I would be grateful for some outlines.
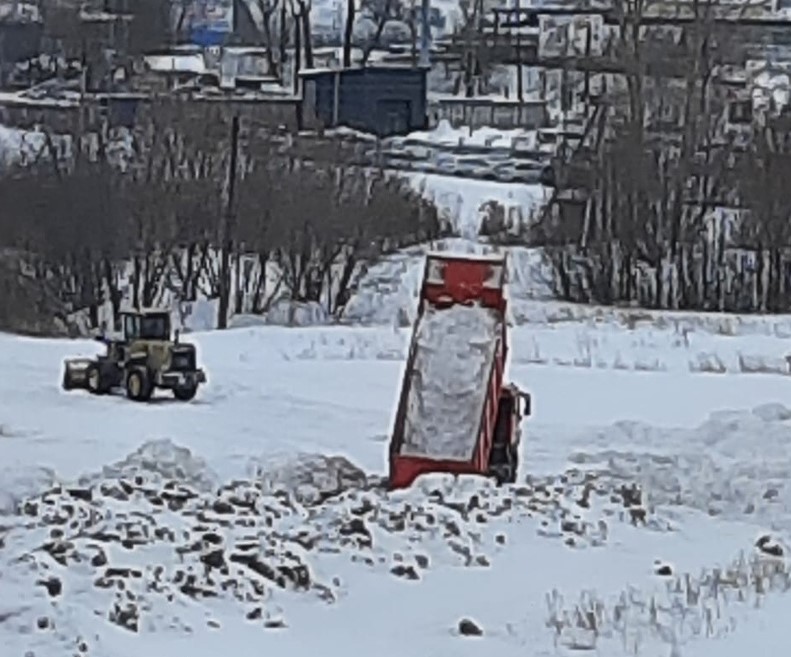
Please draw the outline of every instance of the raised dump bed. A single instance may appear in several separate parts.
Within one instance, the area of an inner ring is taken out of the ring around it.
[[[515,477],[519,419],[523,411],[518,398],[525,397],[514,386],[502,386],[507,352],[505,319],[506,303],[504,293],[506,262],[504,257],[458,256],[430,253],[426,262],[417,319],[413,331],[390,448],[390,487],[397,488],[409,486],[419,474],[434,472],[493,474],[503,481]]]
[[[417,324],[415,332],[415,356],[408,386],[407,401],[400,455],[445,460],[468,461],[472,459],[488,389],[486,382],[492,370],[502,331],[500,319],[493,310],[476,304],[472,306],[453,305],[445,309],[429,307]]]

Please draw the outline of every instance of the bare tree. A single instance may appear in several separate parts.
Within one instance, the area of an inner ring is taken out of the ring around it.
[[[462,15],[462,20],[458,35],[463,42],[462,76],[459,83],[463,86],[466,97],[471,97],[475,95],[476,87],[476,80],[480,79],[483,73],[484,50],[485,46],[481,38],[481,23],[483,16],[483,0],[461,0],[459,5]]]
[[[271,73],[276,76],[280,75],[282,66],[285,60],[286,27],[285,14],[285,0],[254,0],[250,3],[256,14],[254,21],[260,30],[260,42],[266,49],[267,62]]]
[[[26,272],[24,297],[39,289],[41,298],[56,300],[57,309],[45,311],[66,318],[74,313],[85,314],[88,325],[97,326],[106,308],[115,319],[122,304],[178,306],[201,299],[217,300],[217,325],[222,327],[233,313],[265,312],[276,299],[319,305],[330,315],[342,312],[362,264],[398,247],[435,238],[442,232],[435,208],[397,179],[350,164],[348,145],[339,140],[305,141],[298,137],[285,143],[249,124],[234,132],[231,119],[220,110],[195,112],[186,104],[163,98],[142,114],[122,159],[95,135],[80,135],[64,157],[53,146],[47,156],[25,167],[16,167],[0,179],[0,254],[0,263]],[[236,149],[230,144],[232,131],[238,135]],[[11,283],[0,275],[0,287]]]
[[[406,26],[409,16],[409,9],[402,0],[366,0],[362,5],[361,18],[365,19],[373,26],[369,36],[363,44],[362,65],[366,64],[374,50],[381,45],[382,36],[388,24],[398,23]]]
[[[133,57],[139,56],[165,46],[170,40],[170,13],[171,9],[170,2],[163,0],[135,0],[129,4],[130,16],[128,31],[128,54]]]
[[[650,13],[656,20],[657,5],[642,0],[624,0],[617,5],[621,18],[613,46],[614,63],[621,67],[606,98],[588,118],[588,131],[580,146],[559,166],[558,184],[566,193],[546,214],[538,240],[546,244],[555,265],[558,292],[566,298],[603,303],[636,303],[658,307],[718,309],[755,309],[754,296],[748,304],[730,285],[743,267],[731,257],[738,249],[722,218],[736,218],[747,197],[740,187],[738,169],[747,160],[730,120],[729,86],[723,75],[745,44],[738,24],[742,9],[731,10],[718,3],[697,1],[684,6],[684,20],[668,20],[668,25],[649,26],[646,20]],[[763,174],[757,165],[750,177]],[[762,154],[756,164],[767,161]],[[750,118],[741,128],[749,128]]]

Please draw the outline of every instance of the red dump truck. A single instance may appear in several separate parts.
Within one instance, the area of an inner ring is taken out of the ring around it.
[[[477,474],[495,477],[499,483],[515,482],[517,470],[521,418],[530,414],[530,396],[511,384],[503,384],[508,350],[507,340],[505,283],[507,270],[505,257],[429,254],[426,259],[417,317],[414,327],[390,445],[390,489],[408,488],[419,475],[427,473]]]

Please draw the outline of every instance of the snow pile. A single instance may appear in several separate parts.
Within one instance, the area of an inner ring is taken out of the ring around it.
[[[700,510],[713,517],[765,524],[774,527],[791,528],[791,457],[788,446],[791,442],[791,409],[779,404],[765,404],[747,412],[725,411],[712,414],[708,420],[694,429],[658,429],[639,422],[621,422],[599,433],[596,441],[610,446],[600,451],[580,450],[570,457],[571,462],[616,478],[638,482],[651,496],[654,503],[668,508],[685,507]]]
[[[386,257],[367,267],[357,283],[356,288],[343,309],[342,320],[348,323],[369,325],[374,324],[394,325],[403,327],[408,326],[414,321],[425,261],[425,251],[421,249],[412,249]]]
[[[102,471],[102,477],[148,476],[155,475],[162,478],[174,479],[203,491],[210,490],[216,486],[217,480],[216,476],[202,458],[194,456],[188,448],[176,445],[168,438],[145,442],[137,450],[120,461],[104,467]],[[88,475],[81,483],[86,484],[97,477]]]
[[[557,533],[536,531],[578,548],[601,545],[607,541],[605,515],[633,502],[593,476],[571,484],[572,474],[537,484],[498,488],[478,478],[422,477],[415,490],[389,494],[379,490],[352,488],[318,505],[305,506],[287,491],[268,492],[260,480],[236,480],[209,494],[153,471],[129,471],[128,476],[106,478],[89,486],[60,485],[21,502],[18,517],[0,531],[0,570],[4,595],[0,604],[0,637],[11,655],[36,649],[36,654],[128,654],[115,642],[153,635],[159,643],[175,636],[199,637],[218,628],[234,633],[235,622],[263,630],[287,629],[299,614],[298,597],[323,607],[347,605],[349,583],[369,572],[397,580],[421,583],[427,571],[441,572],[443,566],[488,570],[520,524],[535,532],[539,522],[559,528]],[[592,488],[586,501],[581,500],[579,483]],[[598,514],[585,521],[579,513]]]
[[[791,372],[786,357],[790,351],[786,339],[774,336],[744,335],[724,336],[706,332],[704,328],[687,332],[672,325],[661,327],[641,326],[633,329],[613,321],[579,323],[572,321],[555,321],[512,326],[513,313],[524,307],[524,300],[511,296],[507,320],[510,326],[510,363],[520,366],[540,365],[580,369],[713,374],[767,374],[787,376]],[[240,352],[253,348],[258,355],[287,360],[403,360],[407,354],[419,284],[416,268],[405,269],[399,293],[404,301],[399,321],[394,306],[376,305],[377,296],[388,283],[376,284],[361,290],[348,314],[347,322],[389,321],[390,327],[358,326],[309,327],[298,329],[260,326],[251,321],[249,326],[232,334]],[[205,333],[191,339],[210,349],[213,355],[215,342],[220,343],[221,334]],[[229,352],[227,341],[222,340],[223,351]]]
[[[366,473],[343,456],[327,456],[320,454],[302,454],[251,460],[251,468],[256,481],[268,492],[285,492],[291,495],[301,504],[317,504],[351,489],[361,489],[367,487],[369,483]]]
[[[488,390],[487,386],[499,340],[501,324],[495,312],[485,307],[454,305],[446,309],[428,309],[418,324],[415,337],[415,353],[406,405],[404,438],[400,454],[467,461],[471,459],[477,440],[484,403]]]
[[[356,284],[354,291],[344,309],[341,320],[347,324],[410,326],[415,319],[425,262],[425,254],[429,251],[476,255],[507,254],[509,311],[517,322],[531,321],[536,315],[535,310],[531,311],[537,299],[547,299],[552,297],[545,258],[539,249],[516,247],[501,247],[484,244],[471,239],[452,238],[438,241],[428,245],[412,248],[384,258],[366,267]]]
[[[539,184],[513,184],[466,178],[461,178],[432,173],[410,173],[405,175],[412,187],[434,203],[440,212],[450,219],[457,234],[466,239],[477,240],[484,215],[482,208],[489,202],[499,203],[508,211],[519,212],[524,219],[528,219],[548,201],[551,195],[549,189]]]

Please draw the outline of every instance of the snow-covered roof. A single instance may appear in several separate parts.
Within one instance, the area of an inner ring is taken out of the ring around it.
[[[263,56],[267,55],[268,49],[265,47],[241,46],[232,46],[223,48],[223,55],[238,56],[254,55]]]
[[[132,21],[132,16],[128,14],[113,13],[102,11],[95,11],[83,9],[80,12],[80,20],[85,23],[110,23],[118,21]]]
[[[145,62],[149,69],[156,72],[172,72],[202,74],[208,72],[203,54],[199,53],[185,54],[151,55],[145,57]]]
[[[336,67],[317,67],[299,70],[299,76],[311,76],[322,75],[330,73],[345,73],[357,71],[362,71],[379,72],[383,70],[409,71],[416,70],[426,70],[425,68],[408,66],[399,63],[377,62],[374,64],[366,66]]]

